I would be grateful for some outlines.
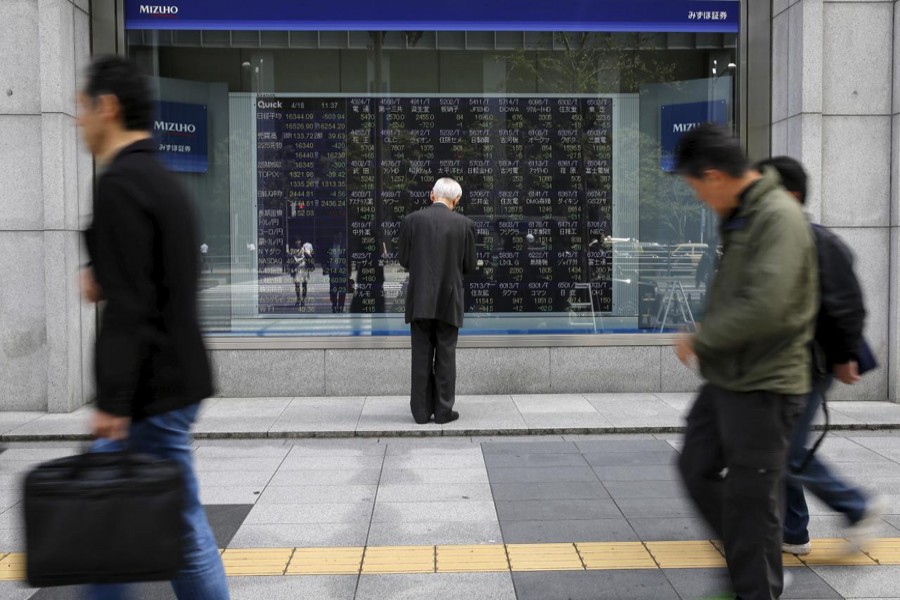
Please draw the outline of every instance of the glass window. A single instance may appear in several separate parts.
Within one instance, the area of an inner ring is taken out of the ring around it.
[[[467,280],[465,335],[672,331],[698,318],[718,254],[715,221],[671,171],[672,151],[680,135],[696,123],[712,120],[733,127],[737,33],[593,31],[409,31],[285,30],[187,30],[137,29],[126,31],[129,54],[151,71],[158,86],[160,115],[154,127],[162,158],[177,172],[196,200],[201,222],[201,309],[207,334],[226,336],[346,336],[407,335],[403,314],[407,275],[396,261],[396,242],[402,216],[428,205],[431,186],[439,176],[455,176],[464,188],[459,209],[477,222],[478,272]]]

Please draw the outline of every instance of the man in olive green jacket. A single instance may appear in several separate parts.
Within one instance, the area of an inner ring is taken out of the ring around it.
[[[675,349],[680,360],[687,365],[697,362],[706,382],[689,414],[679,468],[690,495],[716,534],[723,540],[732,586],[741,600],[777,600],[783,591],[781,544],[784,497],[783,479],[791,426],[803,407],[804,396],[810,392],[810,350],[818,301],[816,254],[808,223],[798,203],[782,189],[775,171],[753,171],[737,140],[720,127],[705,123],[684,135],[677,150],[677,169],[699,198],[719,214],[724,253],[707,297],[706,314],[697,334],[680,339]]]

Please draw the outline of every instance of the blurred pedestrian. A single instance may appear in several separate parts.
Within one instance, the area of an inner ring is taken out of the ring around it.
[[[401,222],[398,258],[401,266],[409,270],[405,318],[411,329],[412,360],[411,371],[411,411],[416,422],[422,424],[427,423],[433,415],[436,424],[448,423],[459,418],[458,412],[454,411],[456,375],[455,353],[459,329],[463,323],[465,295],[462,276],[474,271],[476,261],[474,221],[454,212],[463,192],[459,183],[449,177],[437,180],[431,192],[432,206],[409,214]]]
[[[816,324],[812,374],[813,384],[804,413],[796,423],[791,441],[786,487],[787,501],[782,550],[797,555],[808,555],[812,549],[808,528],[810,517],[803,489],[809,490],[833,510],[845,516],[849,525],[846,536],[853,548],[862,546],[875,534],[874,530],[885,510],[883,498],[871,496],[859,487],[842,480],[808,446],[812,423],[822,407],[825,397],[835,378],[849,386],[860,380],[858,365],[866,313],[862,291],[853,268],[853,253],[832,231],[814,224],[812,229],[817,251],[820,300]],[[792,157],[780,156],[760,162],[758,168],[774,168],[778,173],[783,187],[805,206],[808,178],[803,166]]]
[[[82,271],[83,296],[90,302],[105,301],[97,336],[95,363],[97,393],[92,432],[99,438],[94,451],[128,449],[173,460],[183,468],[187,492],[184,509],[186,527],[184,568],[172,584],[178,599],[226,600],[229,595],[221,558],[198,494],[198,485],[192,462],[191,427],[198,415],[199,402],[213,393],[210,370],[197,316],[198,263],[196,259],[197,225],[188,194],[155,157],[156,145],[151,136],[154,112],[149,82],[133,63],[120,57],[98,57],[90,64],[84,89],[79,95],[79,122],[86,145],[104,168],[95,186],[93,222],[85,234],[91,265]],[[92,587],[93,598],[123,598],[127,592],[121,584]]]
[[[691,498],[723,544],[730,579],[738,598],[745,600],[777,600],[784,589],[781,549],[784,476],[790,432],[810,389],[811,358],[808,350],[818,304],[815,248],[808,225],[799,205],[780,187],[776,173],[752,170],[738,140],[718,125],[702,124],[683,135],[676,152],[677,170],[699,199],[718,213],[724,253],[707,295],[705,317],[697,333],[680,339],[675,347],[679,360],[688,365],[698,362],[705,383],[690,411],[679,468]]]

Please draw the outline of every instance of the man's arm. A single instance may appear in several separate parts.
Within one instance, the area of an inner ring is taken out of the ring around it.
[[[99,184],[92,231],[94,250],[94,271],[106,302],[103,312],[97,343],[97,408],[103,412],[122,417],[130,416],[132,400],[135,394],[142,362],[147,344],[148,323],[155,311],[156,291],[152,281],[153,259],[153,225],[150,217],[138,203],[126,180],[104,177]]]
[[[758,238],[747,243],[755,244],[756,250],[752,256],[748,256],[749,268],[742,292],[726,305],[717,306],[715,313],[706,318],[701,329],[694,339],[694,348],[699,358],[719,351],[737,348],[754,339],[767,338],[777,335],[795,302],[794,284],[800,277],[814,277],[814,272],[804,273],[805,269],[815,268],[807,264],[808,247],[805,243],[811,243],[809,228],[805,221],[785,217],[781,215],[766,215],[766,222],[760,224]]]
[[[467,219],[466,240],[465,254],[463,264],[463,274],[465,275],[473,273],[476,267],[476,261],[477,257],[475,239],[475,223],[471,219]]]

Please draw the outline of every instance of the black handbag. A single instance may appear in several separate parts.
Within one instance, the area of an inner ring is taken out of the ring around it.
[[[37,587],[98,583],[121,583],[172,579],[183,565],[185,482],[181,467],[173,461],[127,452],[87,453],[42,463],[27,474],[24,483],[24,502],[27,579],[30,585]]]

